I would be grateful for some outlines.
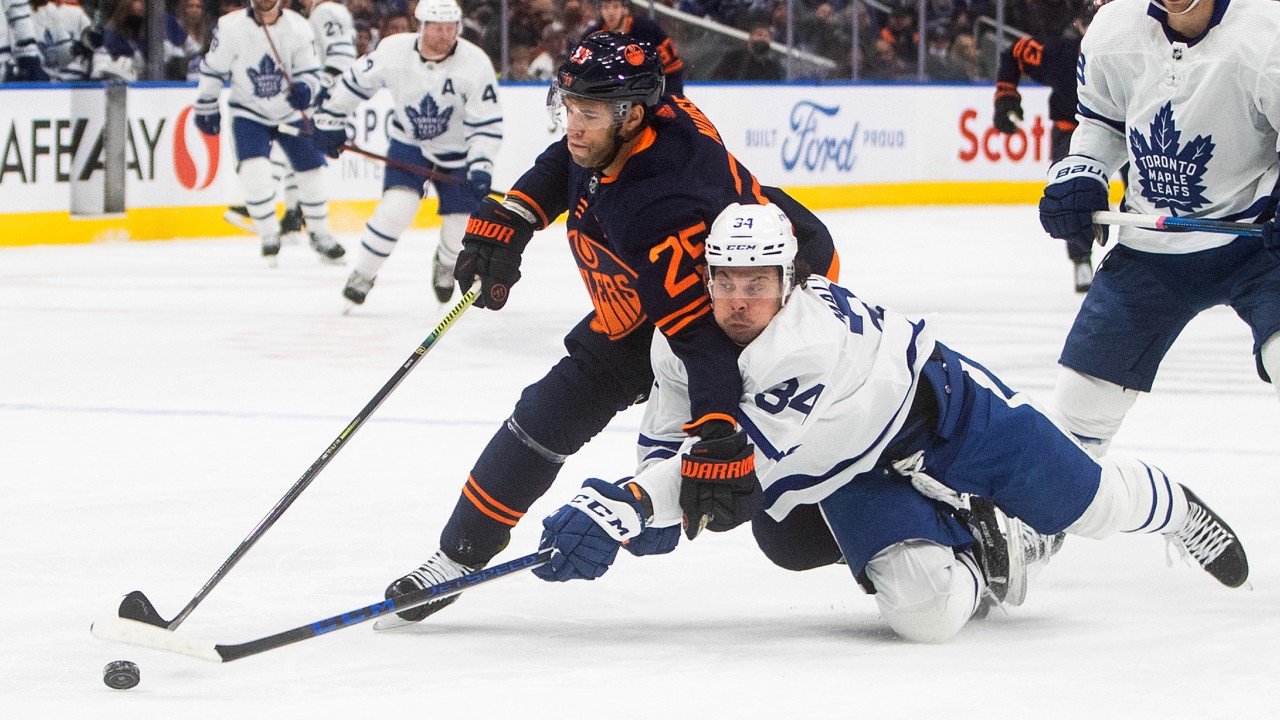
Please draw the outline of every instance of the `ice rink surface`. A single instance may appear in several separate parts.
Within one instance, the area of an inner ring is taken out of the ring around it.
[[[92,619],[113,612],[126,591],[141,589],[172,618],[424,339],[443,314],[429,288],[434,232],[407,234],[364,305],[344,317],[340,290],[350,268],[322,266],[304,245],[285,246],[278,269],[267,269],[253,238],[2,249],[0,255],[0,715],[6,718],[505,718],[560,720],[627,718],[1276,718],[1280,652],[1280,411],[1274,391],[1255,376],[1247,328],[1227,309],[1197,318],[1173,349],[1151,395],[1138,401],[1113,449],[1141,456],[1193,488],[1235,527],[1250,554],[1252,587],[1232,592],[1168,553],[1161,537],[1072,538],[1032,585],[1025,605],[972,623],[948,644],[924,647],[896,640],[843,566],[796,574],[775,568],[756,550],[748,529],[703,536],[668,556],[636,559],[624,553],[604,579],[549,585],[527,574],[467,593],[454,607],[411,629],[377,634],[366,624],[225,665],[107,643],[88,634]],[[189,617],[179,632],[223,644],[246,642],[377,601],[387,583],[429,557],[471,464],[526,386],[562,354],[561,337],[590,308],[558,225],[535,239],[507,310],[469,310],[250,553]],[[1062,245],[1042,234],[1032,208],[945,207],[825,212],[843,258],[842,282],[864,298],[912,313],[936,313],[944,342],[986,364],[1012,386],[1043,395],[1052,387],[1058,351],[1079,303]],[[556,484],[518,527],[504,559],[534,551],[544,516],[569,499],[584,477],[629,475],[640,412],[633,407],[568,463]],[[122,693],[100,682],[104,663],[127,657],[141,665],[142,684]]]

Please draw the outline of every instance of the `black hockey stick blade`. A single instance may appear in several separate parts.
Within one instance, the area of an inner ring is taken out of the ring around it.
[[[151,602],[142,591],[135,590],[127,594],[122,600],[117,613],[120,618],[144,623],[161,628],[169,629],[172,622],[161,617]]]
[[[98,638],[224,663],[258,654],[359,624],[386,614],[412,609],[433,601],[449,597],[501,578],[546,564],[552,556],[552,549],[546,548],[525,556],[491,566],[463,577],[317,621],[289,630],[239,644],[216,644],[194,639],[157,625],[115,615],[95,621],[91,626],[91,633]]]

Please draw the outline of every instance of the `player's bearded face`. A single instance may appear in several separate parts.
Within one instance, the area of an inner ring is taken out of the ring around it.
[[[782,307],[783,292],[781,269],[776,267],[721,267],[712,269],[712,278],[709,285],[715,321],[732,341],[740,345],[749,344],[763,331]]]
[[[444,56],[450,49],[456,40],[458,29],[457,23],[446,23],[428,22],[422,24],[420,39],[421,55],[426,58],[438,58]]]
[[[563,120],[566,131],[568,148],[575,163],[582,167],[594,168],[604,166],[615,152],[615,135],[618,131],[618,122],[614,114],[613,103],[572,97],[564,97],[563,102]]]

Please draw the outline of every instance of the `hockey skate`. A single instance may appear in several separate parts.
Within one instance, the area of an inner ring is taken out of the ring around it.
[[[481,567],[469,567],[455,562],[440,549],[433,556],[411,573],[396,580],[387,587],[384,597],[391,599],[419,590],[460,578],[478,571]],[[375,623],[375,629],[387,629],[418,622],[450,605],[458,599],[459,595],[454,595],[447,598],[397,613],[395,618],[385,617]]]
[[[306,231],[305,221],[301,209],[301,205],[296,205],[292,208],[288,209],[280,221],[281,233],[282,239],[291,243],[295,241],[300,237],[305,235]]]
[[[223,218],[226,222],[238,228],[250,233],[255,233],[253,222],[245,205],[236,205],[234,206],[229,206],[224,213]]]
[[[440,261],[439,248],[433,258],[433,287],[439,303],[443,304],[449,302],[453,295],[454,287],[453,269]]]
[[[1182,526],[1165,535],[1169,542],[1184,557],[1191,556],[1207,572],[1226,586],[1233,588],[1241,587],[1247,580],[1249,571],[1247,558],[1242,545],[1230,527],[1194,493],[1185,486],[1181,486],[1188,502],[1188,512]]]
[[[268,260],[271,267],[276,267],[277,263],[277,257],[280,251],[281,245],[279,234],[273,234],[261,237],[261,250],[262,256]]]
[[[323,260],[332,264],[343,264],[341,259],[345,254],[345,250],[330,234],[309,233],[311,247],[320,255]]]
[[[997,604],[1003,603],[1008,595],[1011,569],[1010,547],[1000,520],[1005,516],[986,498],[970,497],[968,523],[974,538],[973,554],[986,579],[988,592]],[[988,610],[989,606],[982,611]]]
[[[975,538],[974,554],[987,579],[988,588],[997,602],[1012,607],[1020,606],[1025,600],[1029,582],[1061,547],[1065,539],[1065,532],[1050,536],[1040,534],[1017,518],[1008,517],[987,498],[970,497],[969,503],[970,511],[969,524]]]
[[[1075,292],[1083,294],[1088,292],[1092,284],[1094,272],[1089,258],[1083,260],[1073,261],[1073,275]]]
[[[345,286],[342,291],[343,297],[355,305],[362,305],[375,282],[375,278],[363,275],[359,270],[353,270],[349,276]]]

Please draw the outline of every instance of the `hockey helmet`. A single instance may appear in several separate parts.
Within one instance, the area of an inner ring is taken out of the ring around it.
[[[614,112],[600,121],[604,123],[620,123],[637,103],[646,108],[654,107],[664,94],[665,82],[660,61],[651,45],[617,32],[601,32],[583,38],[559,68],[548,97],[548,108],[553,120],[562,127],[566,126],[564,97],[612,102]]]
[[[419,0],[414,13],[415,17],[419,22],[428,23],[454,23],[461,22],[462,16],[462,11],[456,0]]]
[[[704,243],[706,261],[709,268],[708,286],[713,297],[783,297],[788,297],[793,286],[798,244],[791,221],[779,207],[773,204],[749,205],[734,203],[725,208],[716,218]],[[782,270],[778,286],[734,288],[728,296],[723,288],[716,288],[713,270],[718,267],[778,267]]]

